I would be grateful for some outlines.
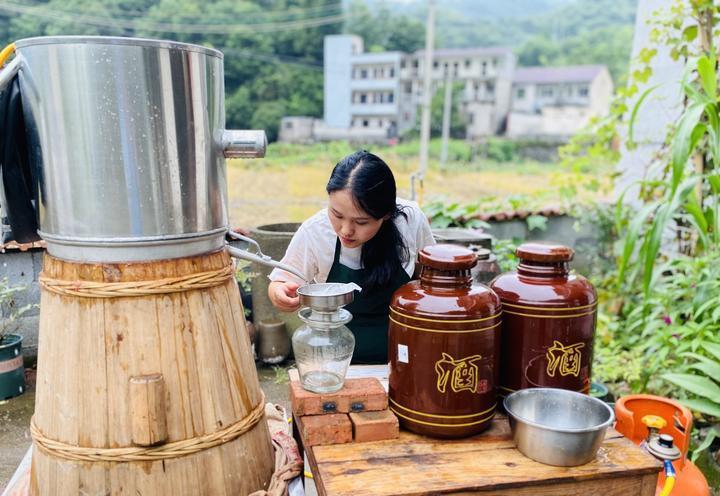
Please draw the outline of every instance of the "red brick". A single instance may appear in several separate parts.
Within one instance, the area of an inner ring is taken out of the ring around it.
[[[399,425],[397,417],[389,410],[375,411],[349,414],[353,428],[353,437],[355,442],[363,442],[384,440],[397,438],[399,435]]]
[[[290,397],[293,413],[297,416],[322,413],[322,406],[321,395],[304,390],[299,381],[291,380],[290,385]]]
[[[291,381],[290,385],[291,401],[293,413],[298,416],[340,413],[347,413],[355,411],[377,411],[387,409],[388,405],[387,394],[379,380],[375,378],[353,378],[346,380],[343,388],[339,392],[324,394],[313,393],[303,389],[299,381]],[[324,408],[333,404],[335,408]]]
[[[352,442],[352,424],[347,414],[330,414],[326,415],[316,415],[296,417],[304,446],[309,447],[317,445],[339,444]]]

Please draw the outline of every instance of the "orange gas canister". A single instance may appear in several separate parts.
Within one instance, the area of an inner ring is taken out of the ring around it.
[[[616,424],[615,429],[636,444],[645,446],[649,437],[660,436],[664,439],[669,435],[679,450],[678,458],[672,461],[672,465],[677,475],[671,495],[694,496],[710,496],[709,486],[703,474],[687,457],[692,427],[692,416],[691,411],[676,401],[667,398],[650,395],[629,395],[621,398],[615,403]],[[666,485],[665,471],[661,471],[658,480],[656,494],[661,494]]]

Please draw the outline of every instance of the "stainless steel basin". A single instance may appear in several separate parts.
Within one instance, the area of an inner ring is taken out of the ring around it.
[[[609,406],[600,400],[577,392],[551,388],[535,388],[517,391],[511,394],[503,401],[511,427],[513,439],[518,449],[526,456],[544,464],[559,466],[573,466],[585,464],[593,460],[605,436],[606,430],[614,421],[614,412]]]

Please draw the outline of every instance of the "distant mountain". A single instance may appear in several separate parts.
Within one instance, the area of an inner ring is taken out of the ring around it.
[[[622,82],[628,67],[637,0],[436,0],[437,11],[435,47],[509,46],[514,49],[520,65],[543,65],[606,64],[617,82]],[[415,25],[414,40],[422,40],[426,13],[427,0],[343,0],[349,2],[363,2],[369,10],[381,16],[384,7],[396,15],[412,18]],[[389,49],[386,42],[366,35],[368,45],[377,45]],[[352,25],[347,31],[365,35],[368,31]]]
[[[508,19],[520,17],[527,17],[546,13],[560,6],[566,5],[574,2],[576,0],[438,0],[436,3],[439,12],[447,11],[450,12],[455,11],[461,14],[467,19]],[[422,0],[421,4],[426,3]]]
[[[457,13],[467,20],[525,17],[547,13],[556,7],[572,3],[576,0],[435,0],[439,17],[448,14],[453,18]],[[364,0],[370,8],[384,6],[396,11],[413,11],[418,14],[424,13],[428,0]]]

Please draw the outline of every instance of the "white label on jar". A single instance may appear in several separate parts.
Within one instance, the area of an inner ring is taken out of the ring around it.
[[[408,349],[407,345],[399,344],[398,345],[398,361],[401,362],[405,363],[409,363],[409,358]]]

